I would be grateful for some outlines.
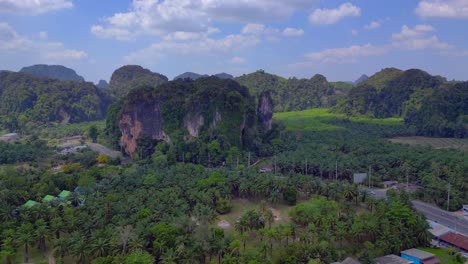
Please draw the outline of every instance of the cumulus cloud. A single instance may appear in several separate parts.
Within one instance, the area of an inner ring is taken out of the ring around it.
[[[357,36],[359,33],[359,31],[354,29],[352,31],[351,29],[351,33],[353,36]]]
[[[419,3],[415,11],[419,16],[426,18],[432,18],[436,17],[445,18],[468,18],[468,0],[423,0],[419,2]]]
[[[125,57],[125,62],[142,62],[163,56],[169,54],[186,56],[199,55],[213,56],[220,55],[232,54],[257,45],[260,41],[259,37],[254,35],[232,34],[219,39],[209,38],[204,38],[187,41],[163,40],[161,42],[155,43],[144,49],[132,53]]]
[[[230,59],[229,62],[233,64],[243,64],[247,62],[247,60],[245,58],[241,57],[234,57]]]
[[[285,28],[282,33],[283,35],[289,37],[293,37],[302,36],[304,34],[304,30],[302,29],[291,28],[287,27],[289,28]]]
[[[45,54],[46,58],[59,61],[74,60],[78,60],[83,59],[88,57],[87,53],[83,51],[71,49],[63,49],[65,50],[54,51],[50,51]]]
[[[355,45],[348,47],[343,48],[339,48],[327,49],[320,52],[315,52],[307,54],[306,55],[307,58],[318,61],[328,63],[349,63],[356,62],[360,58],[364,57],[379,56],[385,54],[390,50],[386,47],[375,46],[371,44],[367,44],[365,45]]]
[[[91,26],[91,32],[99,37],[106,38],[113,38],[121,40],[130,40],[135,38],[140,35],[152,35],[163,36],[175,32],[208,32],[215,22],[259,23],[267,21],[274,21],[287,18],[295,11],[310,7],[314,4],[314,1],[306,0],[295,0],[277,1],[265,0],[249,1],[227,0],[173,0],[169,1],[143,0],[133,0],[130,10],[128,12],[118,13],[103,19],[103,23]]]
[[[364,26],[364,29],[369,30],[375,29],[380,27],[381,25],[382,24],[378,21],[373,21],[369,24]]]
[[[266,28],[265,25],[261,24],[253,23],[248,23],[250,24],[246,24],[241,31],[244,34],[262,34],[264,33]]]
[[[418,50],[430,48],[439,49],[447,49],[453,47],[447,43],[439,41],[438,37],[432,34],[435,30],[432,26],[428,25],[417,25],[410,29],[407,25],[404,25],[399,33],[392,34],[393,46],[398,48],[412,50]]]
[[[338,22],[346,17],[356,17],[361,15],[361,9],[358,7],[348,2],[341,5],[337,8],[333,9],[317,9],[312,12],[309,17],[309,21],[314,24],[334,24]]]
[[[71,0],[0,0],[0,13],[20,14],[27,15],[36,15],[45,13],[55,11],[62,9],[68,9],[73,7],[73,4]]]
[[[8,23],[0,23],[0,54],[22,54],[27,53],[34,57],[51,62],[52,61],[61,61],[78,60],[87,58],[87,53],[83,51],[72,49],[67,49],[63,43],[57,42],[36,41],[25,36],[18,34]],[[44,34],[39,33],[40,38]]]

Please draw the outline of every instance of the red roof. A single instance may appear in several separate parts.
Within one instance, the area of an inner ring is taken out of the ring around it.
[[[454,233],[447,233],[443,235],[438,238],[443,241],[453,245],[464,250],[468,251],[468,237],[466,237],[466,236]]]

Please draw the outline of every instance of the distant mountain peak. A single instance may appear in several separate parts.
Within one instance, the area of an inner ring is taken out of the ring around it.
[[[361,75],[354,83],[355,84],[360,84],[362,82],[368,80],[366,79],[370,79],[368,78],[370,77],[365,74]]]
[[[52,65],[39,64],[31,66],[23,67],[19,72],[30,74],[39,77],[46,77],[61,80],[75,81],[79,81],[83,82],[86,80],[82,76],[78,75],[74,70],[61,65]]]
[[[100,80],[96,85],[98,88],[103,89],[107,89],[109,86],[108,82],[104,80]]]
[[[187,79],[196,80],[200,78],[210,77],[211,76],[207,74],[200,74],[192,72],[186,72],[184,73],[179,75],[175,77],[174,76],[174,80],[183,79]],[[223,72],[224,73],[217,73],[219,74],[210,75],[221,79],[233,79],[235,78],[231,75]]]

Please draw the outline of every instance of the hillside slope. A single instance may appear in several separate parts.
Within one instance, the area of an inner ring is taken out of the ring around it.
[[[78,75],[74,70],[60,65],[50,65],[38,64],[40,65],[35,65],[21,68],[20,72],[30,74],[39,77],[46,77],[60,80],[79,81],[83,82],[86,80],[82,76]]]

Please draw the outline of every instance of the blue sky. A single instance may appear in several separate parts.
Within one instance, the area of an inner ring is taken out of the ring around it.
[[[181,73],[188,71],[211,74],[223,72],[239,75],[260,69],[286,77],[296,76],[309,78],[318,73],[325,75],[329,80],[355,80],[362,74],[370,75],[383,68],[394,67],[403,69],[420,68],[432,74],[445,76],[449,79],[468,80],[468,0],[400,0],[384,1],[370,0],[352,1],[322,0],[154,0],[0,0],[0,69],[18,71],[21,67],[36,64],[61,64],[72,68],[89,81],[108,80],[115,69],[126,64],[138,64],[172,78]]]

